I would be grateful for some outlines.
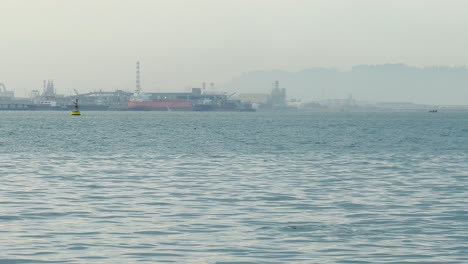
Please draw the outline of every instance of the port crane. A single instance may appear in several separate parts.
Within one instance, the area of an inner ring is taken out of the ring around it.
[[[2,83],[0,83],[0,98],[13,98],[14,96],[14,91],[9,91],[7,90],[5,85]]]

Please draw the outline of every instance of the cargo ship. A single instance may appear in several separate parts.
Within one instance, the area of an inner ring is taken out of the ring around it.
[[[193,111],[234,111],[245,112],[243,111],[253,112],[256,110],[252,108],[252,104],[247,102],[242,102],[239,100],[232,100],[228,98],[231,97],[224,94],[219,95],[215,95],[207,96],[200,100],[196,100],[193,105]]]
[[[150,96],[141,92],[141,90],[137,90],[134,94],[130,99],[127,106],[128,110],[141,111],[192,111],[192,102],[186,99],[176,98],[150,98]]]
[[[220,94],[215,93],[211,94],[203,93],[201,88],[192,88],[192,91],[187,93],[143,93],[140,84],[140,65],[138,61],[136,64],[136,85],[134,94],[129,99],[127,106],[127,110],[149,111],[255,111],[249,103],[241,103],[241,100],[229,100],[229,97],[233,96],[235,93],[226,96],[226,93]],[[203,84],[203,90],[205,90],[205,84]]]

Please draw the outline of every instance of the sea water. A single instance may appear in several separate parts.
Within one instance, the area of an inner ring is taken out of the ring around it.
[[[72,116],[67,112],[2,112],[0,119],[0,263],[302,263],[468,263],[468,113],[303,113],[137,112],[82,112],[82,116]]]

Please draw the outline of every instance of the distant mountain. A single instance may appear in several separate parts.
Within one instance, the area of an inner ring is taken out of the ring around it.
[[[313,68],[295,72],[290,72],[278,70],[251,72],[238,77],[223,85],[223,89],[240,93],[269,93],[275,80],[280,81],[280,87],[285,88],[289,99],[295,98],[306,100],[315,100],[329,98],[345,98],[352,94],[354,99],[362,101],[391,102],[409,102],[429,104],[453,104],[468,105],[468,67],[435,66],[419,68],[400,64],[384,64],[382,65],[358,65],[347,71],[340,71],[336,69],[318,68]]]

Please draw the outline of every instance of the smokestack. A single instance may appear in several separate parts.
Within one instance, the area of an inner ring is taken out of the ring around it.
[[[136,88],[135,86],[136,92],[140,92],[141,89],[140,84],[140,64],[138,60],[136,63]]]

